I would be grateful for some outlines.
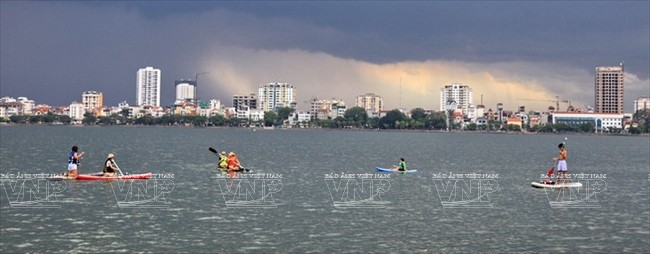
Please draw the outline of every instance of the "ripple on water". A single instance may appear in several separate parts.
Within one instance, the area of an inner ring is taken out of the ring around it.
[[[220,216],[211,216],[209,217],[201,217],[194,219],[197,220],[201,221],[204,220],[221,220],[224,218]]]
[[[15,245],[15,247],[20,248],[25,248],[29,247],[34,246],[32,243],[26,242],[28,243],[19,244]]]

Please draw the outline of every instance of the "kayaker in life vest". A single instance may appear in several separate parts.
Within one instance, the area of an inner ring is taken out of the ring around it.
[[[235,153],[234,152],[230,152],[228,156],[227,163],[229,172],[230,171],[239,171],[241,170],[240,165],[240,163]]]
[[[228,161],[227,163],[228,158],[225,151],[222,151],[219,156],[219,161],[217,169],[223,171],[227,171],[228,169]]]
[[[407,166],[404,158],[400,158],[400,162],[398,167],[394,168],[394,170],[402,171],[406,171],[407,170]]]
[[[115,173],[118,169],[117,165],[114,160],[115,158],[114,154],[110,153],[107,158],[104,164],[103,171],[104,174],[102,175],[105,177],[111,177],[115,176]]]
[[[73,146],[68,156],[68,168],[67,166],[68,172],[68,176],[71,177],[76,177],[78,174],[78,168],[80,165],[80,160],[83,156],[85,152],[78,152],[78,148],[77,146]]]

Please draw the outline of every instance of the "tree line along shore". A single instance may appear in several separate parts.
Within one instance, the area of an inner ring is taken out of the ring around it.
[[[187,115],[174,115],[170,114],[157,117],[147,115],[136,118],[132,118],[119,114],[113,114],[109,116],[97,117],[91,113],[86,113],[80,122],[76,122],[67,115],[58,115],[50,113],[43,115],[14,115],[8,118],[0,118],[0,122],[13,124],[69,125],[74,124],[107,126],[116,125],[141,126],[180,126],[203,127],[264,127],[295,128],[365,129],[404,130],[440,130],[463,131],[496,132],[554,133],[592,133],[597,132],[593,123],[586,123],[571,125],[560,123],[555,124],[549,123],[532,126],[525,124],[510,124],[491,119],[485,124],[450,122],[448,127],[446,112],[434,112],[427,114],[424,109],[416,108],[410,111],[408,115],[396,109],[388,112],[382,117],[369,117],[366,111],[358,107],[354,107],[346,110],[344,116],[331,119],[317,119],[309,121],[295,122],[290,126],[288,119],[293,111],[286,109],[282,109],[277,112],[264,112],[264,118],[257,121],[241,118],[232,117],[228,118],[222,115],[207,116]],[[649,123],[650,110],[644,109],[634,113],[632,120],[637,125],[623,129],[611,128],[603,132],[610,134],[650,134],[650,127]]]

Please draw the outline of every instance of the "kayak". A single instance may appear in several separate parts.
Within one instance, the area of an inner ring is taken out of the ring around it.
[[[153,174],[150,172],[142,174],[134,174],[119,176],[105,177],[100,174],[94,173],[96,174],[79,174],[76,178],[62,175],[58,176],[48,177],[47,179],[51,181],[70,180],[128,180],[147,179],[151,178]]]
[[[404,171],[394,170],[396,169],[390,169],[386,168],[376,167],[376,169],[378,172],[395,173],[416,173],[417,171],[417,169],[412,169]]]
[[[47,180],[53,181],[70,180],[74,180],[74,178],[72,177],[70,177],[62,175],[58,175],[58,176],[47,177]]]
[[[582,183],[576,182],[571,182],[563,184],[550,184],[539,182],[532,182],[531,185],[536,188],[578,188],[582,187]]]
[[[47,177],[47,180],[53,181],[70,180],[76,180],[74,179],[76,178],[67,176],[67,174],[59,174],[61,175],[50,176],[52,177]],[[97,173],[85,174],[87,175],[98,176],[102,176],[103,174],[103,172],[95,172]]]
[[[147,179],[151,178],[153,174],[150,172],[147,173],[139,174],[122,175],[118,175],[110,177],[99,176],[93,175],[89,175],[81,174],[76,177],[76,180],[128,180],[143,179]]]

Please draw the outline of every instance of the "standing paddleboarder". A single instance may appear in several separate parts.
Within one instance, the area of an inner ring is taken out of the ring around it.
[[[568,170],[566,161],[568,153],[566,149],[565,150],[564,145],[565,144],[561,143],[558,146],[559,150],[559,154],[558,157],[554,157],[553,160],[559,161],[557,163],[557,179],[556,184],[564,184],[568,183],[567,176],[567,174]],[[560,178],[564,178],[564,182],[560,182]]]

